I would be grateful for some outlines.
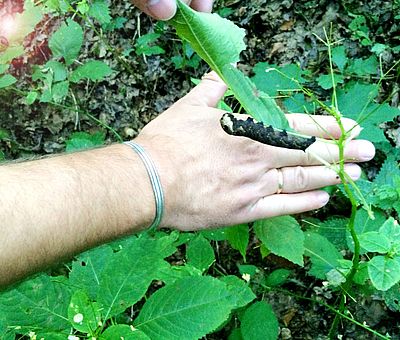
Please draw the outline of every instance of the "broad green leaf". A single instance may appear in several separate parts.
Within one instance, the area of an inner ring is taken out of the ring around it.
[[[103,79],[107,76],[111,74],[112,72],[111,68],[105,63],[100,61],[93,60],[89,61],[72,72],[70,79],[71,81],[76,83],[83,79],[88,79],[94,81],[98,81]]]
[[[257,236],[272,253],[285,258],[301,266],[303,265],[304,241],[304,236],[300,226],[294,218],[290,216],[281,216],[255,222],[254,229]]]
[[[69,334],[70,324],[67,317],[68,302],[70,301],[71,293],[64,277],[51,277],[47,275],[41,275],[37,277],[26,281],[5,292],[0,293],[0,321],[3,319],[7,326],[11,326],[18,329],[18,333],[27,334],[31,331],[45,330],[48,332],[56,332]]]
[[[227,236],[227,239],[229,243],[232,247],[240,252],[245,262],[246,262],[246,254],[247,248],[249,241],[249,228],[248,224],[240,224],[242,225],[238,225],[231,227],[227,228],[226,232]]]
[[[17,79],[11,75],[9,74],[5,74],[7,75],[0,76],[0,89],[5,88],[14,84],[17,82]]]
[[[134,326],[148,335],[152,340],[165,339],[171,340],[176,339],[183,339],[187,340],[198,339],[213,331],[225,321],[229,318],[231,310],[236,306],[238,299],[227,286],[225,283],[211,277],[205,276],[200,277],[191,277],[182,279],[171,285],[166,286],[160,289],[147,299],[137,318],[134,322]]]
[[[100,25],[109,24],[111,21],[110,10],[108,2],[105,0],[94,0],[90,7],[88,14],[92,17],[96,19],[100,24]]]
[[[194,239],[189,242],[187,246],[186,255],[188,260],[188,264],[199,269],[199,270],[203,272],[207,270],[212,264],[215,260],[214,250],[211,246],[209,241],[204,238],[200,233]]]
[[[66,152],[73,152],[86,149],[92,148],[96,146],[103,145],[105,136],[103,132],[98,132],[91,134],[84,132],[76,132],[71,135],[70,139],[66,141]]]
[[[310,231],[317,233],[325,237],[332,243],[336,246],[338,250],[345,249],[347,248],[346,237],[346,228],[348,223],[348,219],[343,217],[336,218],[330,218],[310,228]]]
[[[359,241],[361,246],[369,252],[387,253],[390,249],[391,247],[391,243],[389,239],[384,235],[379,232],[375,232],[374,231],[370,232],[364,233],[359,236]]]
[[[154,55],[161,54],[165,53],[165,50],[159,46],[158,46],[154,44],[157,39],[162,35],[158,33],[148,33],[138,38],[135,43],[135,53],[138,55],[144,55],[149,56]]]
[[[305,80],[302,76],[306,73],[296,64],[291,64],[281,67],[274,64],[270,64],[262,62],[255,65],[253,71],[255,74],[251,79],[258,89],[266,93],[271,96],[276,96],[280,91],[284,94],[293,91],[299,91],[301,88],[301,84],[305,82]]]
[[[400,168],[396,158],[392,156],[388,156],[382,165],[379,171],[379,172],[373,182],[376,186],[380,187],[386,185],[396,186],[395,185],[395,180],[394,182],[395,177],[399,177],[400,175]]]
[[[112,261],[112,258],[115,254],[109,245],[103,245],[101,246],[90,250],[79,255],[76,260],[72,264],[72,268],[69,274],[69,282],[76,289],[80,289],[86,292],[90,299],[94,301],[96,300],[97,295],[100,285],[100,280],[101,274],[108,262]]]
[[[386,291],[394,285],[399,282],[400,278],[400,258],[390,258],[382,256],[374,256],[368,263],[368,273],[371,281],[375,288],[382,291]]]
[[[160,244],[157,240],[153,240],[151,245],[150,240],[139,238],[128,248],[124,248],[113,256],[107,263],[101,273],[99,279],[99,287],[96,300],[104,306],[103,315],[105,320],[122,312],[127,308],[135,303],[143,297],[152,281],[158,277],[158,272],[168,267],[168,263],[163,260],[163,255],[159,252],[157,248]]]
[[[176,15],[171,21],[179,36],[190,43],[192,47],[225,82],[230,88],[247,113],[256,119],[272,125],[277,128],[288,128],[288,123],[283,113],[278,107],[274,100],[265,94],[262,95],[254,91],[255,87],[241,72],[231,65],[239,61],[240,53],[246,48],[243,39],[245,34],[243,29],[240,29],[228,20],[222,18],[216,14],[211,14],[196,12],[182,2],[178,0],[178,10]]]
[[[53,34],[49,41],[49,46],[55,58],[59,57],[63,57],[67,66],[72,64],[78,56],[82,45],[83,39],[83,31],[80,25],[74,21],[69,18],[66,23],[63,23],[59,29]]]
[[[336,287],[340,285],[346,281],[346,277],[350,271],[352,267],[352,261],[343,259],[344,260],[338,260],[339,266],[338,268],[330,270],[326,275],[326,277],[330,285]]]
[[[300,93],[294,93],[293,95],[283,100],[283,104],[289,113],[311,113],[311,114],[315,111],[316,107],[316,106],[312,101],[307,99],[304,94]]]
[[[342,260],[342,256],[332,243],[331,243],[324,237],[316,233],[306,232],[304,241],[305,255],[311,258],[312,265],[311,269],[309,273],[320,279],[326,279],[326,274],[333,269],[339,266],[338,260]]]
[[[369,279],[368,268],[368,263],[364,262],[360,262],[359,267],[355,275],[354,276],[353,281],[357,284],[361,285],[365,285],[366,281]]]
[[[244,340],[274,340],[278,338],[279,330],[279,326],[278,321],[272,309],[271,305],[264,301],[260,301],[255,303],[246,310],[242,319],[241,326],[241,330],[242,336]]]
[[[80,290],[76,290],[72,296],[68,309],[68,318],[74,328],[80,332],[87,333],[93,336],[95,335],[95,330],[100,326],[102,326],[101,317],[101,312],[102,307],[98,303],[90,301],[89,297],[85,292]]]
[[[343,72],[346,65],[348,61],[348,59],[346,55],[346,51],[344,46],[338,46],[332,49],[332,59],[333,63],[337,65],[340,71]]]
[[[276,287],[282,285],[287,279],[290,275],[292,271],[285,269],[276,269],[267,276],[265,280],[265,284],[270,287]]]
[[[100,339],[101,340],[114,340],[118,339],[125,340],[151,340],[146,334],[136,329],[132,326],[126,325],[114,325],[112,326],[107,328],[105,332],[101,334]]]
[[[235,308],[240,308],[245,306],[256,298],[256,296],[246,282],[238,278],[237,276],[230,275],[228,276],[224,276],[219,279],[227,285],[227,289],[231,291],[233,296],[237,297]]]
[[[230,334],[229,333],[228,340],[243,340],[243,339],[240,328],[235,328]]]

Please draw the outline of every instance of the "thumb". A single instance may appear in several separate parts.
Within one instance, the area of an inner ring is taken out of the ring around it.
[[[147,14],[156,19],[161,20],[168,20],[172,18],[175,14],[177,9],[176,4],[176,0],[132,0],[133,4]]]
[[[220,77],[213,71],[203,76],[201,82],[185,96],[179,102],[189,105],[200,106],[215,107],[225,94],[227,87]]]

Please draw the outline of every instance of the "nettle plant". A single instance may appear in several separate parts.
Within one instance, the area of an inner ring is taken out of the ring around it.
[[[321,304],[335,315],[329,334],[333,339],[341,319],[345,319],[384,339],[390,338],[373,330],[361,320],[354,320],[347,308],[366,293],[382,297],[390,309],[400,312],[400,229],[395,218],[400,209],[400,171],[397,164],[398,154],[389,146],[379,125],[400,114],[400,110],[385,104],[377,104],[380,83],[391,71],[384,73],[376,57],[349,61],[344,47],[335,45],[328,37],[320,40],[328,52],[330,64],[325,75],[318,77],[317,83],[323,91],[331,90],[331,100],[320,99],[305,86],[312,80],[307,72],[292,64],[281,68],[263,63],[256,65],[251,80],[234,66],[245,47],[243,30],[215,14],[197,13],[178,1],[178,13],[171,21],[178,34],[231,87],[229,92],[240,103],[242,111],[274,128],[273,137],[287,138],[278,131],[285,130],[300,141],[305,138],[290,130],[284,114],[273,98],[278,95],[283,106],[290,112],[312,113],[321,109],[335,117],[342,131],[342,137],[336,141],[340,154],[340,162],[329,166],[337,172],[344,184],[331,189],[351,204],[351,217],[331,217],[324,221],[313,219],[298,221],[289,215],[226,228],[190,233],[157,231],[153,234],[146,232],[104,245],[79,255],[67,266],[68,274],[61,276],[41,274],[0,293],[0,337],[7,340],[22,335],[35,339],[118,339],[198,339],[217,331],[223,331],[232,339],[277,339],[280,325],[272,307],[264,298],[265,292],[278,291]],[[94,61],[76,68],[72,65],[79,52],[81,41],[73,51],[60,42],[73,44],[77,37],[82,41],[82,31],[71,18],[52,36],[50,46],[56,58],[63,57],[36,69],[37,77],[45,86],[39,97],[61,100],[66,90],[54,98],[54,88],[60,83],[90,78],[89,70]],[[388,155],[374,181],[362,180],[355,184],[344,172],[344,147],[351,133],[343,128],[342,117],[354,118],[364,129],[360,136],[372,140]],[[262,258],[274,253],[307,270],[307,274],[325,282],[338,297],[337,304],[332,306],[308,297],[298,296],[282,287],[294,271],[282,268],[270,271],[247,262],[248,252],[259,252]],[[230,275],[218,263],[215,245],[225,241],[244,258],[237,268],[238,275]],[[80,2],[74,13],[89,14],[92,4]],[[66,2],[51,2],[66,11],[70,9]],[[104,77],[110,70],[104,65],[99,67]],[[378,72],[379,82],[375,85],[370,83]],[[65,33],[76,34],[75,39],[66,38]],[[100,18],[105,13],[95,11]]]

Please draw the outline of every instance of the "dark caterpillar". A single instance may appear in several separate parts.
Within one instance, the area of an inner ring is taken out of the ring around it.
[[[277,131],[271,126],[265,126],[262,122],[257,122],[250,117],[245,120],[238,119],[230,113],[225,113],[221,118],[220,123],[225,132],[231,135],[247,137],[254,140],[268,145],[290,149],[295,149],[304,151],[317,140],[314,136],[309,138],[288,134],[285,130]]]

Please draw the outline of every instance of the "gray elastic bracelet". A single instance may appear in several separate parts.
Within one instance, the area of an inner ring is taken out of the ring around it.
[[[129,146],[139,155],[145,166],[151,182],[155,199],[155,204],[156,212],[154,220],[149,229],[151,231],[156,230],[160,223],[163,215],[164,205],[164,196],[160,179],[159,175],[157,171],[154,163],[145,151],[143,147],[131,141],[123,143]]]

